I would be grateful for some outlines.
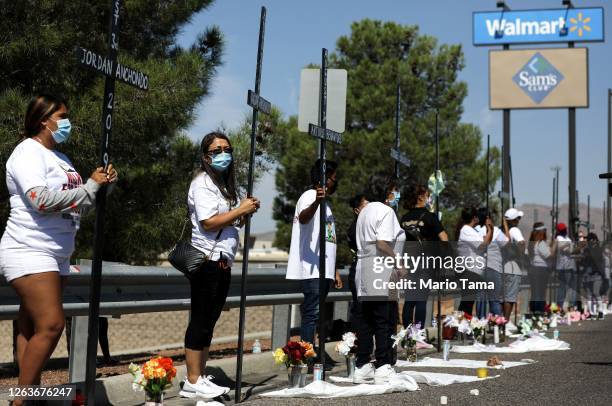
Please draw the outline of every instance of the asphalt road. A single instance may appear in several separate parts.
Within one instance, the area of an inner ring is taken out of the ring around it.
[[[349,406],[366,405],[440,405],[440,396],[448,396],[448,405],[612,405],[612,315],[605,321],[583,321],[579,327],[575,322],[571,327],[560,327],[560,339],[571,343],[571,351],[532,352],[521,354],[497,354],[502,360],[517,361],[527,358],[537,361],[535,364],[502,370],[490,370],[490,374],[500,374],[498,378],[475,383],[457,384],[444,387],[429,387],[421,384],[419,391],[353,398],[325,399],[277,399],[254,397],[243,403],[249,406],[313,405],[345,405]],[[417,370],[462,374],[475,374],[475,370],[443,368],[433,369],[419,368]],[[452,357],[487,360],[492,354],[452,354]],[[478,389],[480,393],[476,396],[470,394],[470,389]]]

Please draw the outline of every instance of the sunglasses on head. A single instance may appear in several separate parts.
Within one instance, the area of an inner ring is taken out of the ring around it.
[[[223,148],[219,147],[208,151],[207,154],[216,156],[217,155],[222,153],[223,152],[230,154],[232,154],[234,149],[228,146]]]

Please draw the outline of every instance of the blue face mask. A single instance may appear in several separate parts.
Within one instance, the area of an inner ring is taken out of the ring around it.
[[[393,208],[396,209],[399,207],[399,203],[401,195],[399,191],[394,191],[392,193],[393,195],[393,199],[388,201],[389,205]]]
[[[232,162],[232,155],[226,152],[222,152],[222,153],[212,156],[211,160],[211,164],[210,164],[212,168],[218,171],[223,172],[229,167]]]
[[[71,131],[71,124],[69,119],[61,119],[56,121],[57,125],[57,130],[54,132],[47,127],[51,133],[53,138],[56,143],[61,143],[65,142],[69,139]]]

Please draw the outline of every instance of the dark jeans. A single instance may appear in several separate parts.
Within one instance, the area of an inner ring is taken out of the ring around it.
[[[531,285],[531,296],[530,307],[532,312],[545,312],[546,294],[546,290],[550,271],[548,267],[542,267],[536,266],[530,268],[529,274],[529,278]]]
[[[356,366],[360,367],[370,362],[370,356],[374,347],[374,337],[376,341],[375,358],[376,358],[375,367],[377,368],[386,364],[394,365],[395,359],[393,344],[390,332],[395,330],[397,323],[397,302],[393,301],[362,301],[363,322],[360,324],[357,336],[358,340],[358,351],[357,355]]]
[[[556,300],[558,306],[562,308],[567,294],[568,307],[572,307],[575,306],[576,296],[576,271],[571,269],[558,269],[557,272],[559,283]]]
[[[317,323],[319,319],[319,302],[320,298],[319,291],[319,279],[316,278],[301,280],[301,289],[304,296],[304,300],[300,307],[301,313],[301,327],[300,332],[301,340],[314,344],[314,337]],[[333,282],[330,278],[326,280],[324,296],[326,297]]]
[[[204,264],[202,268],[190,279],[191,295],[191,312],[189,324],[185,336],[185,348],[198,351],[210,346],[215,325],[222,311],[225,304],[231,280],[231,269],[226,266],[224,262],[215,261],[211,261]]]
[[[402,313],[402,323],[405,328],[410,324],[420,324],[421,328],[425,328],[426,324],[426,319],[427,301],[430,291],[429,289],[417,289],[413,290],[407,290]]]
[[[482,295],[481,291],[465,289],[466,290],[462,290],[461,297],[461,301],[458,310],[468,314],[468,315],[472,315],[474,307],[475,300],[481,297]],[[459,275],[458,279],[467,279],[471,282],[476,282],[481,281],[484,279],[479,275],[470,271],[465,271]]]
[[[361,301],[359,303],[356,288],[355,278],[356,270],[353,264],[349,270],[349,276],[348,280],[349,286],[352,296],[352,301],[350,307],[349,321],[351,325],[351,331],[358,331],[360,324],[362,320],[362,316]]]
[[[485,271],[484,280],[493,283],[495,288],[491,291],[487,290],[481,293],[480,297],[476,304],[478,318],[485,318],[489,313],[496,315],[503,315],[501,302],[502,294],[502,274],[490,268],[486,268]],[[487,300],[489,305],[488,309],[486,308]]]

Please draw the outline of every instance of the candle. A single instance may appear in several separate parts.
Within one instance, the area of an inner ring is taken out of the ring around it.
[[[440,400],[440,404],[443,405],[447,405],[448,398],[446,397],[448,396],[441,396]]]
[[[494,338],[494,343],[497,344],[500,342],[499,333],[499,326],[495,325],[493,328]]]

